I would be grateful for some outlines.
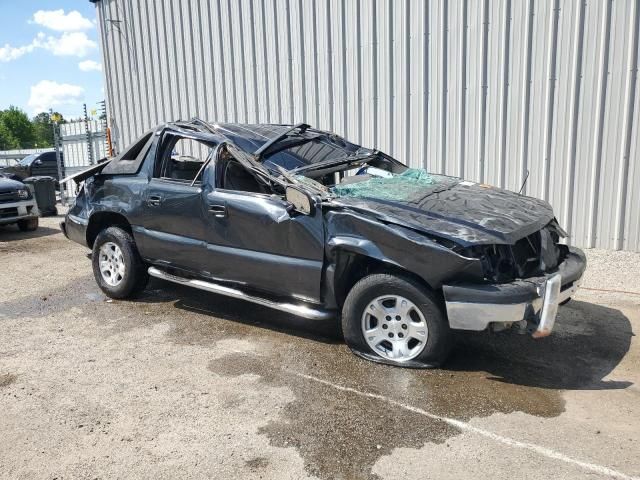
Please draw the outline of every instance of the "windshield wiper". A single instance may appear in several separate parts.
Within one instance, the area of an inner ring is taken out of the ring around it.
[[[272,146],[285,139],[293,132],[298,131],[303,134],[311,126],[304,123],[300,123],[295,125],[276,136],[270,139],[266,142],[259,148],[253,153],[257,161],[260,161],[264,153],[272,147]]]

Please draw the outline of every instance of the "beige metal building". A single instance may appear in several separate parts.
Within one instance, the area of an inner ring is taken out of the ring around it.
[[[336,132],[366,146],[378,148],[412,165],[518,191],[528,170],[530,174],[525,193],[548,200],[571,235],[571,242],[581,246],[640,251],[640,95],[638,88],[640,0],[111,0],[95,0],[101,41],[109,116],[114,142],[120,148],[149,127],[166,120],[193,118],[232,122],[304,122]]]

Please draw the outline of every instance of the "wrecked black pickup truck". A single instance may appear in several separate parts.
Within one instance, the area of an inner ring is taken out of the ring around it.
[[[412,367],[434,366],[443,362],[450,350],[452,329],[479,331],[513,329],[541,338],[552,333],[558,307],[574,294],[587,264],[583,252],[560,243],[565,234],[546,202],[500,189],[408,167],[380,151],[360,147],[336,135],[303,125],[214,124],[195,119],[165,124],[145,134],[118,156],[71,177],[82,186],[61,227],[67,237],[92,249],[93,272],[98,285],[110,298],[126,298],[143,290],[150,276],[219,294],[242,299],[309,319],[339,318],[346,343],[356,354],[374,361]]]

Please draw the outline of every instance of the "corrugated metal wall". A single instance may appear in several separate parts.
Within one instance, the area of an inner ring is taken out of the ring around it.
[[[121,147],[149,127],[163,121],[196,116],[211,120],[238,122],[304,122],[336,132],[366,146],[378,148],[412,165],[518,191],[528,169],[531,173],[524,192],[550,201],[576,245],[640,251],[640,95],[638,87],[640,0],[163,0],[103,0],[96,2],[101,33],[109,114],[114,135]]]

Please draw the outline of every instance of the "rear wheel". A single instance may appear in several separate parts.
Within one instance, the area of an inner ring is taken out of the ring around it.
[[[34,218],[24,219],[17,222],[19,229],[24,232],[34,231],[38,228],[39,224],[39,221],[37,217]]]
[[[139,254],[131,234],[118,227],[109,227],[99,233],[93,245],[92,262],[94,276],[98,285],[105,294],[112,298],[121,299],[131,297],[143,290],[148,282],[148,276],[146,268]]]
[[[356,283],[348,295],[343,308],[342,325],[345,340],[350,348],[357,354],[371,360],[402,366],[419,367],[432,367],[442,364],[448,355],[451,345],[451,335],[447,320],[436,297],[422,285],[412,279],[390,274],[375,274],[366,277]]]

